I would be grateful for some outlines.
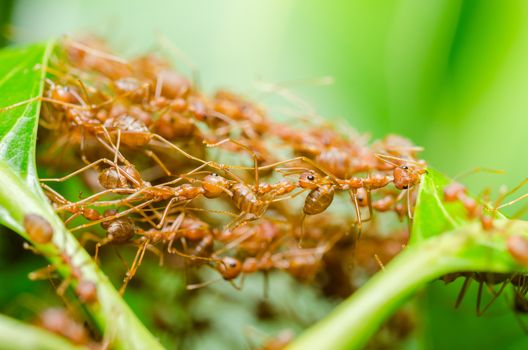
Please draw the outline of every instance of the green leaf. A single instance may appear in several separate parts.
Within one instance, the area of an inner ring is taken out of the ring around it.
[[[452,181],[434,169],[428,169],[428,173],[424,174],[421,182],[417,199],[409,244],[413,245],[432,237],[454,229],[468,223],[467,215],[463,206],[459,203],[448,203],[443,200],[443,188]]]
[[[36,178],[35,158],[36,131],[38,124],[40,102],[36,99],[42,95],[47,62],[53,46],[53,42],[49,43],[41,43],[22,48],[10,48],[0,51],[0,108],[12,106],[21,103],[18,107],[8,109],[0,113],[0,159],[7,163],[19,177],[26,181],[33,190],[40,192],[40,187]]]
[[[53,334],[35,326],[30,325],[8,317],[6,316],[0,315],[0,350],[23,350],[27,349],[40,350],[81,350],[83,347],[71,344],[65,339],[57,335]]]
[[[496,231],[492,232],[483,231],[479,223],[465,225],[452,231],[433,236],[413,245],[409,245],[381,271],[369,280],[366,284],[323,319],[311,327],[285,349],[287,350],[346,349],[363,349],[370,338],[393,313],[418,290],[431,281],[448,273],[471,271],[481,271],[503,273],[526,273],[526,267],[519,265],[510,255],[506,247],[506,241],[509,235],[521,235],[528,238],[528,221],[498,220],[495,223]]]
[[[102,332],[111,336],[112,347],[123,349],[161,349],[160,344],[140,322],[105,276],[75,238],[65,227],[45,198],[38,182],[35,161],[35,149],[40,103],[38,97],[42,96],[44,78],[48,59],[54,43],[49,43],[20,48],[11,48],[0,52],[0,98],[4,107],[12,106],[0,113],[0,222],[19,234],[32,243],[36,250],[50,261],[64,278],[69,278],[73,273],[84,281],[94,282],[97,290],[97,302],[85,306]],[[26,233],[23,224],[24,217],[28,214],[38,214],[48,221],[53,229],[52,242],[43,244],[36,243]],[[71,283],[73,288],[79,281],[73,278]],[[63,256],[68,256],[66,264]]]

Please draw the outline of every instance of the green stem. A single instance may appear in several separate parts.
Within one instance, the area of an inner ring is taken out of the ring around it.
[[[91,281],[96,285],[98,301],[86,306],[96,323],[103,333],[110,337],[111,343],[118,348],[131,349],[162,349],[161,345],[141,323],[129,308],[104,274],[80,245],[73,235],[67,230],[59,217],[55,214],[53,208],[45,201],[43,193],[35,193],[30,190],[28,185],[17,176],[6,163],[0,160],[0,203],[4,203],[0,210],[9,213],[3,218],[8,218],[5,223],[6,225],[32,243],[37,251],[47,258],[57,269],[64,278],[71,276],[74,269],[80,271],[83,280]],[[37,214],[45,218],[50,223],[54,230],[52,244],[37,244],[27,235],[23,226],[23,219],[26,214]],[[67,254],[71,263],[66,264],[63,258]],[[72,278],[72,285],[75,286],[78,281]]]
[[[290,350],[331,349],[361,349],[389,316],[390,316],[421,287],[447,273],[469,271],[509,272],[513,273],[523,269],[514,262],[505,249],[504,231],[498,234],[491,234],[487,232],[481,232],[478,226],[472,225],[456,231],[431,238],[419,244],[407,248],[394,259],[384,270],[380,272],[352,296],[341,304],[324,319],[305,332],[286,349]],[[498,223],[511,234],[522,234],[526,236],[528,232],[528,224],[524,222]]]
[[[29,349],[38,350],[80,350],[84,348],[72,344],[63,338],[35,326],[30,325],[0,314],[0,350],[25,350]]]

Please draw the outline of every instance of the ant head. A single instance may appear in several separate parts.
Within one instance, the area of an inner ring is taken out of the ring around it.
[[[318,187],[320,182],[321,176],[316,173],[313,171],[309,171],[301,174],[299,178],[299,185],[301,188],[310,189],[314,189]]]
[[[367,191],[363,188],[359,188],[356,193],[356,196],[359,206],[363,207],[368,205],[368,198]]]
[[[204,190],[204,196],[207,198],[216,198],[220,196],[229,186],[229,181],[225,178],[215,173],[210,174],[204,177],[202,186]]]
[[[242,270],[242,266],[241,262],[237,259],[232,257],[222,257],[218,262],[216,268],[220,273],[225,280],[230,280],[234,279],[239,276]]]
[[[420,180],[420,175],[426,172],[425,170],[417,168],[417,167],[407,163],[405,163],[393,169],[394,183],[395,187],[401,190],[410,188],[417,184]]]

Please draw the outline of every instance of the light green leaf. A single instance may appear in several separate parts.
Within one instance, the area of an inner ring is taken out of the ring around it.
[[[457,228],[468,222],[467,215],[463,206],[459,203],[448,203],[443,200],[443,190],[451,181],[439,172],[433,169],[428,169],[428,173],[423,175],[415,208],[414,217],[409,244],[414,245],[426,239]]]
[[[36,100],[42,93],[48,58],[53,47],[53,42],[48,43],[41,43],[21,48],[8,48],[0,51],[0,108],[9,107],[19,103],[21,104],[14,108],[10,108],[0,113],[0,159],[8,164],[19,177],[26,181],[33,190],[40,192],[40,187],[36,178],[35,156],[36,131],[38,124],[38,118],[40,106],[40,101]]]
[[[46,67],[53,43],[35,45],[24,48],[12,48],[0,51],[0,106],[7,107],[17,104],[15,108],[8,108],[0,113],[0,222],[9,227],[34,245],[35,249],[57,267],[57,271],[65,278],[71,276],[74,269],[83,280],[93,282],[97,290],[97,302],[86,306],[90,314],[103,333],[111,336],[112,347],[120,349],[161,349],[160,344],[138,320],[102,272],[71,233],[65,227],[45,198],[38,182],[35,161],[35,149],[40,103],[38,99],[42,94]],[[52,242],[43,244],[36,243],[26,233],[23,224],[24,217],[28,214],[37,214],[49,222],[53,230]],[[68,264],[64,263],[63,256],[68,256]],[[72,279],[73,288],[79,281]]]

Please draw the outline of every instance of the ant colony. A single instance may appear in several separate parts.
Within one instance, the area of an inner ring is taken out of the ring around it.
[[[328,284],[332,281],[331,270],[344,270],[346,264],[362,271],[350,272],[348,291],[357,288],[362,279],[353,276],[374,273],[405,245],[412,220],[417,188],[427,165],[417,157],[421,149],[403,137],[391,135],[374,142],[348,128],[337,128],[302,107],[283,86],[272,91],[299,110],[294,113],[302,127],[296,128],[273,121],[260,106],[230,92],[220,90],[210,98],[199,92],[196,83],[175,72],[162,57],[151,54],[128,61],[115,56],[98,40],[90,39],[80,42],[66,39],[55,52],[47,69],[40,119],[38,162],[60,171],[59,176],[41,179],[41,185],[56,211],[98,263],[109,245],[119,254],[120,249],[136,249],[133,260],[128,262],[121,289],[122,294],[147,255],[154,254],[164,265],[184,267],[189,272],[208,265],[222,279],[239,288],[247,274],[281,270],[300,280],[312,281],[321,273],[329,273]],[[52,233],[37,215],[24,221],[28,232],[37,243],[50,244]],[[195,289],[212,282],[191,274],[186,288]],[[61,190],[69,183],[80,188],[73,197]],[[2,109],[21,108],[28,100]],[[86,300],[93,299],[87,287]]]

